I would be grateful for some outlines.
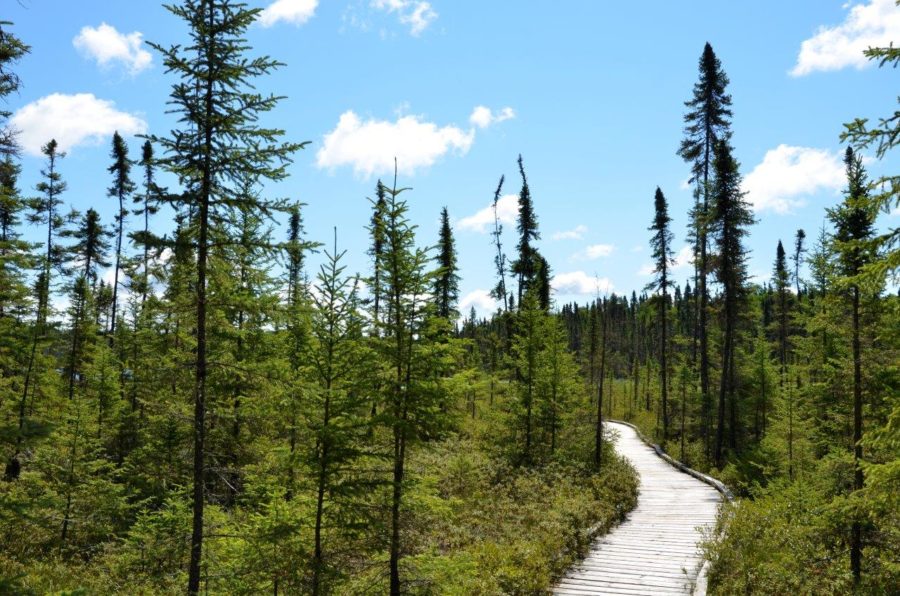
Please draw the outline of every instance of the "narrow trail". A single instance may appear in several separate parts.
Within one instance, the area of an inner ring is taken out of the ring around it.
[[[700,527],[713,527],[722,496],[715,488],[675,468],[660,457],[638,437],[634,429],[622,424],[607,422],[608,427],[617,430],[616,451],[630,461],[640,475],[638,504],[623,523],[595,542],[585,560],[571,570],[553,590],[558,595],[583,596],[598,594],[690,594],[702,563],[698,543],[701,538]]]

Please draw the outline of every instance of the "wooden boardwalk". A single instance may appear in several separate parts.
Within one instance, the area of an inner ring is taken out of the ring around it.
[[[606,426],[618,432],[616,450],[631,461],[640,476],[640,492],[637,506],[623,523],[596,541],[585,560],[571,570],[554,589],[555,595],[584,596],[598,594],[691,594],[702,563],[698,542],[701,537],[699,527],[713,525],[722,496],[715,488],[677,469],[658,456],[654,450],[643,442],[632,427],[607,421]]]

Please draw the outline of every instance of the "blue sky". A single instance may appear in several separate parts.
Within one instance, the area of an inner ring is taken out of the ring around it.
[[[861,57],[861,48],[900,40],[900,10],[892,0],[874,0],[845,4],[841,0],[646,2],[618,3],[591,1],[541,2],[438,0],[250,0],[267,11],[248,36],[255,49],[287,64],[261,83],[261,90],[288,96],[270,117],[294,141],[313,141],[296,159],[289,179],[267,189],[268,194],[304,201],[307,230],[314,241],[329,241],[335,225],[351,271],[368,272],[366,222],[377,177],[391,178],[393,156],[397,156],[421,244],[434,243],[440,207],[447,205],[456,228],[464,308],[491,309],[485,293],[494,283],[490,239],[478,214],[488,206],[500,175],[506,174],[505,195],[519,192],[516,156],[523,154],[542,234],[540,248],[552,265],[558,301],[585,300],[599,291],[629,292],[644,287],[654,189],[659,184],[669,200],[678,251],[685,245],[686,213],[692,201],[687,167],[675,153],[682,135],[683,103],[697,78],[697,62],[705,41],[711,42],[732,82],[734,146],[758,220],[749,241],[751,273],[768,277],[778,238],[788,243],[800,226],[813,238],[824,219],[824,208],[837,203],[843,182],[838,137],[844,123],[858,116],[875,118],[895,109],[897,72],[873,67]],[[174,125],[164,106],[172,81],[146,40],[166,45],[187,40],[185,27],[155,0],[105,1],[22,0],[7,4],[5,17],[33,51],[17,67],[25,87],[8,101],[24,147],[22,189],[31,192],[43,162],[32,154],[53,135],[69,152],[59,169],[70,185],[65,200],[81,211],[93,205],[111,222],[115,204],[105,196],[110,136],[116,128],[125,134],[137,158],[141,132],[165,133]],[[514,204],[506,198],[506,249],[513,252]],[[876,175],[898,165],[895,156],[868,165]],[[170,214],[162,212],[154,224],[161,233],[171,228]],[[676,275],[686,281],[691,269],[684,260]],[[895,214],[883,216],[883,225],[897,225]]]

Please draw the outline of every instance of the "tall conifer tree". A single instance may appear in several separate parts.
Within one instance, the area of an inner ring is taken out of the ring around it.
[[[449,218],[448,210],[445,206],[441,212],[441,219],[438,246],[438,253],[435,258],[439,269],[435,284],[435,295],[437,302],[437,308],[438,316],[455,322],[459,315],[456,308],[459,292],[459,279],[455,244]]]
[[[506,280],[506,273],[507,269],[506,256],[502,247],[502,235],[503,227],[500,221],[498,211],[498,206],[505,178],[501,176],[492,201],[492,208],[494,219],[494,226],[491,234],[496,252],[494,258],[495,269],[497,276],[497,283],[491,293],[494,298],[500,300],[502,309],[507,312],[510,310]]]
[[[519,172],[522,179],[522,186],[518,201],[519,210],[517,230],[519,235],[519,239],[516,248],[518,252],[518,258],[512,265],[512,272],[518,276],[518,302],[521,308],[523,297],[533,282],[537,272],[536,253],[533,242],[540,238],[536,216],[524,167],[521,154],[518,159]]]
[[[163,200],[165,191],[156,184],[156,163],[152,143],[147,139],[142,146],[139,164],[142,170],[142,192],[134,194],[133,201],[137,207],[132,213],[141,217],[143,221],[143,227],[141,231],[131,235],[142,250],[141,264],[142,268],[139,287],[142,307],[145,303],[149,291],[151,234],[150,233],[150,217],[158,211],[159,205]]]
[[[833,241],[840,265],[840,272],[849,291],[852,331],[853,389],[853,430],[854,490],[858,491],[863,488],[864,481],[862,463],[863,394],[860,315],[861,311],[861,289],[859,277],[864,268],[872,259],[871,241],[874,235],[875,212],[868,196],[869,190],[867,175],[860,156],[848,146],[844,158],[847,180],[844,202],[839,207],[829,210],[828,215],[835,228]],[[859,582],[861,574],[862,544],[862,526],[856,517],[851,524],[851,569],[855,584]]]
[[[673,241],[673,235],[669,227],[671,219],[668,213],[667,200],[658,186],[654,198],[655,215],[649,230],[653,232],[651,239],[651,245],[655,262],[654,268],[655,280],[649,284],[648,289],[659,290],[658,303],[658,309],[660,325],[660,398],[663,427],[663,440],[668,439],[668,364],[667,360],[668,350],[668,332],[667,313],[669,306],[670,269],[673,263],[673,255],[671,245]]]
[[[677,153],[691,166],[691,180],[695,185],[697,202],[694,207],[693,222],[697,276],[695,291],[697,298],[697,331],[699,346],[701,402],[704,436],[709,441],[711,403],[709,373],[708,320],[708,302],[707,275],[709,271],[708,252],[709,245],[708,236],[712,189],[711,180],[715,147],[719,141],[726,140],[730,137],[731,97],[726,91],[729,80],[710,44],[706,43],[699,62],[699,81],[694,85],[692,98],[686,101],[684,137]]]
[[[784,395],[787,379],[788,353],[788,290],[790,281],[785,251],[782,243],[779,239],[776,251],[776,257],[773,274],[773,284],[776,296],[778,357],[779,365],[779,387]],[[790,386],[787,390],[788,410],[788,462],[789,478],[793,480],[793,396]]]
[[[116,131],[113,137],[111,155],[113,162],[108,170],[113,176],[113,183],[108,190],[108,196],[117,200],[118,208],[115,218],[117,228],[114,273],[112,292],[112,301],[109,330],[111,346],[115,339],[115,330],[117,317],[119,277],[122,259],[122,245],[125,219],[128,212],[125,207],[125,201],[136,188],[130,177],[132,163],[128,156],[128,147],[124,140]]]
[[[207,312],[207,280],[211,225],[215,225],[217,214],[239,208],[252,209],[267,217],[278,205],[244,192],[248,185],[284,178],[291,154],[303,146],[280,142],[283,130],[259,126],[259,117],[277,106],[280,97],[260,94],[253,87],[254,81],[279,67],[280,63],[267,57],[246,58],[249,47],[243,36],[262,11],[231,0],[185,0],[178,5],[166,6],[171,13],[186,23],[190,31],[190,44],[167,47],[151,44],[162,56],[167,72],[176,75],[169,102],[173,111],[180,115],[181,128],[172,131],[168,137],[151,137],[164,151],[163,165],[177,176],[186,189],[179,206],[193,214],[189,223],[196,243],[196,354],[193,433],[194,437],[192,510],[193,514],[188,584],[189,594],[199,593],[204,525],[206,454],[205,449],[208,361]]]
[[[45,337],[50,308],[50,296],[52,288],[53,271],[62,267],[66,251],[56,242],[58,238],[65,230],[66,218],[59,213],[63,203],[59,197],[66,189],[66,184],[58,170],[58,161],[66,155],[57,151],[58,145],[54,138],[41,148],[46,158],[46,167],[40,171],[43,179],[35,186],[39,196],[30,200],[31,213],[28,214],[28,222],[46,227],[44,255],[41,260],[35,286],[37,304],[28,357],[26,364],[18,415],[18,427],[15,452],[7,464],[6,478],[18,478],[20,467],[19,456],[21,452],[28,412],[27,407],[29,392],[35,392],[37,374],[36,367],[40,346]]]
[[[802,281],[800,273],[800,269],[805,257],[804,256],[807,251],[805,244],[806,234],[802,228],[796,231],[794,242],[794,251],[791,259],[793,263],[793,276],[795,284],[798,301],[802,298]]]

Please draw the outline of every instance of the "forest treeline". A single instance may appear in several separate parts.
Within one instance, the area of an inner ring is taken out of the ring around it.
[[[701,54],[698,81],[685,105],[684,139],[677,151],[690,173],[694,196],[687,236],[693,248],[693,277],[682,285],[674,276],[670,209],[663,189],[648,193],[648,239],[655,259],[651,284],[629,296],[599,296],[588,304],[554,305],[550,264],[540,251],[539,219],[521,155],[518,160],[516,244],[508,247],[497,209],[506,178],[493,190],[494,221],[491,237],[498,310],[486,319],[458,312],[459,271],[450,213],[442,209],[438,238],[423,239],[407,213],[416,192],[395,179],[375,184],[370,200],[368,271],[354,275],[346,270],[338,230],[307,232],[300,203],[268,197],[266,184],[286,178],[293,156],[306,146],[259,124],[282,98],[257,91],[280,62],[255,55],[243,36],[260,12],[229,0],[187,0],[167,8],[188,32],[185,44],[155,46],[173,83],[167,108],[176,116],[175,130],[145,136],[137,152],[117,133],[110,141],[108,201],[114,206],[114,221],[67,207],[66,158],[52,138],[43,146],[44,165],[34,191],[19,188],[18,146],[4,110],[0,145],[0,446],[5,471],[0,486],[0,593],[365,593],[540,594],[637,502],[637,477],[612,448],[603,424],[608,417],[631,420],[682,462],[720,477],[740,494],[704,546],[712,562],[710,589],[720,592],[887,593],[900,582],[896,544],[900,544],[900,401],[898,397],[900,301],[887,284],[896,282],[899,234],[878,219],[898,203],[898,177],[869,177],[864,150],[882,160],[897,142],[898,116],[846,124],[846,187],[840,202],[827,210],[825,227],[797,233],[772,247],[772,280],[754,284],[747,273],[747,238],[756,222],[744,194],[731,132],[732,106],[725,69],[708,43]],[[20,87],[14,66],[31,50],[6,22],[0,25],[0,94],[6,99]],[[868,51],[884,67],[900,61],[893,47]],[[174,214],[175,229],[159,235],[160,216]],[[311,272],[306,260],[315,251],[323,265]],[[28,225],[41,241],[23,241]]]

